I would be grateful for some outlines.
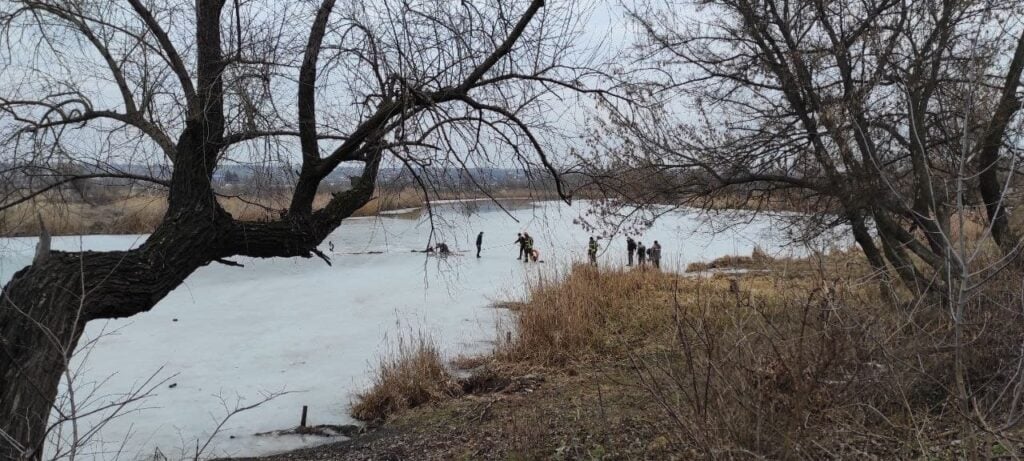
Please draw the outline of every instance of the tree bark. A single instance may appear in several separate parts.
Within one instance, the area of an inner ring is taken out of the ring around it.
[[[1020,108],[1022,103],[1016,96],[1017,90],[1021,83],[1021,78],[1024,71],[1024,33],[1023,31],[1016,45],[1016,50],[1005,80],[998,105],[986,131],[984,141],[976,158],[979,192],[984,202],[993,237],[1006,255],[1010,255],[1017,251],[1019,236],[1011,226],[1006,210],[1003,183],[999,177],[998,170],[999,153],[1002,147],[1002,142],[1011,119]],[[1019,263],[1021,258],[1012,258]]]
[[[885,261],[869,231],[865,222],[865,218],[856,212],[847,213],[855,240],[862,250],[874,270],[878,271],[883,281],[888,281],[888,273]]]
[[[0,428],[7,436],[0,435],[0,459],[40,459],[53,403],[64,371],[87,322],[94,319],[125,317],[149,310],[196,269],[210,261],[210,256],[226,232],[209,232],[213,224],[177,226],[178,235],[158,231],[140,248],[128,251],[67,253],[53,252],[43,261],[17,272],[4,288],[0,308],[0,370]]]
[[[5,290],[0,310],[0,364],[0,382],[0,428],[6,435],[0,434],[0,459],[40,459],[48,419],[69,354],[77,344],[85,322],[80,317],[77,286],[81,278],[77,267],[64,258],[51,258],[50,262],[39,267],[31,267],[17,273]]]

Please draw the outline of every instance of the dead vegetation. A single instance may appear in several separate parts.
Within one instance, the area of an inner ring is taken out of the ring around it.
[[[376,455],[407,453],[417,458],[480,457],[489,459],[618,457],[747,458],[933,458],[1020,457],[1023,386],[1020,344],[1024,344],[1019,277],[1007,272],[996,275],[972,301],[962,334],[972,339],[956,348],[947,308],[937,301],[913,300],[904,294],[882,290],[863,259],[841,253],[833,257],[778,261],[756,256],[772,272],[729,275],[694,276],[653,271],[598,270],[580,265],[561,278],[538,282],[526,303],[518,304],[508,339],[503,334],[492,357],[459,360],[489,374],[492,381],[540,374],[547,377],[536,390],[515,397],[476,395],[393,415],[386,426],[397,431],[384,442],[367,442]],[[429,444],[427,440],[450,437],[460,433],[450,444]]]
[[[373,384],[371,388],[357,396],[351,410],[352,416],[365,421],[381,421],[391,414],[427,403],[461,394],[462,388],[458,381],[448,370],[437,347],[429,337],[421,333],[407,338],[400,338],[397,346],[391,353],[384,356],[375,372]]]
[[[699,272],[715,270],[764,270],[768,269],[769,265],[776,263],[776,259],[767,254],[762,248],[755,247],[750,256],[736,255],[726,255],[715,259],[709,262],[697,262],[691,263],[686,267],[686,272]]]
[[[51,197],[43,197],[0,211],[0,236],[36,236],[39,231],[36,213],[41,216],[51,234],[57,235],[110,234],[149,234],[161,221],[167,208],[166,196],[156,191],[122,190],[84,199],[55,194]],[[220,196],[218,200],[223,208],[238,221],[267,221],[279,218],[281,213],[288,208],[290,197],[284,194],[261,193],[257,195],[242,194]],[[423,192],[413,188],[379,190],[373,199],[354,213],[354,217],[377,216],[380,212],[422,207],[425,203]],[[526,189],[507,188],[492,191],[490,195],[497,199],[540,199],[551,198],[553,194]],[[480,198],[482,194],[472,191],[460,192],[439,192],[431,201],[473,199]],[[313,201],[314,209],[322,208],[331,200],[331,193],[319,193]]]

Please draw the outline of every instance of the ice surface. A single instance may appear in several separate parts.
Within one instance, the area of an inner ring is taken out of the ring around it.
[[[355,392],[366,386],[377,356],[399,335],[418,329],[431,334],[447,355],[487,350],[503,311],[489,307],[492,302],[522,296],[526,280],[540,272],[564,269],[571,260],[584,260],[588,235],[573,223],[586,205],[568,206],[554,202],[521,205],[510,210],[518,222],[488,202],[446,203],[435,208],[435,241],[445,241],[460,254],[443,260],[410,251],[425,248],[432,227],[426,216],[398,215],[348,219],[328,240],[334,243],[331,267],[319,259],[238,259],[244,269],[214,264],[200,269],[149,312],[126,319],[88,324],[86,339],[108,332],[93,347],[86,361],[76,358],[76,387],[90,388],[101,382],[100,393],[116,396],[138,386],[156,373],[158,379],[167,379],[152,396],[133,405],[130,412],[104,426],[81,459],[140,459],[160,452],[172,459],[188,457],[199,440],[203,443],[225,413],[223,398],[231,406],[256,402],[264,392],[292,392],[233,418],[207,450],[208,456],[262,455],[327,441],[316,436],[254,437],[255,433],[297,426],[302,405],[310,406],[310,424],[351,424],[347,408]],[[663,245],[663,267],[676,267],[726,254],[749,254],[756,244],[772,253],[787,252],[769,232],[780,224],[770,216],[714,233],[692,213],[674,212],[662,218],[641,239],[647,246],[656,239]],[[146,236],[87,236],[54,238],[53,249],[123,249],[141,244]],[[35,239],[18,239],[0,242],[0,279],[5,280],[31,260]],[[515,234],[523,229],[531,232],[546,264],[524,264],[516,260]],[[602,242],[601,264],[624,264],[624,236]],[[483,257],[477,260],[473,243],[478,232],[484,231]],[[79,422],[84,428],[96,422],[97,416]]]

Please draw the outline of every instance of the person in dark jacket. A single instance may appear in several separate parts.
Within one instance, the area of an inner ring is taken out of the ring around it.
[[[519,255],[516,260],[522,259],[526,254],[526,241],[522,233],[518,233],[517,238],[514,243],[519,246]]]
[[[645,266],[646,256],[646,248],[642,242],[637,242],[637,250],[638,264],[641,268]]]
[[[476,238],[477,258],[481,258],[481,251],[483,239],[483,232],[481,231]]]
[[[533,253],[533,245],[534,241],[532,237],[528,233],[524,232],[523,234],[524,244],[524,263],[528,263]]]
[[[632,266],[633,264],[634,254],[637,248],[637,244],[635,240],[631,237],[627,237],[627,243],[628,261],[627,266]]]
[[[594,237],[590,237],[588,245],[588,257],[591,265],[597,266],[597,260],[598,244]]]

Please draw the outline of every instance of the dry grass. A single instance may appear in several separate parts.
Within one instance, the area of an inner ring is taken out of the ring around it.
[[[57,196],[52,196],[25,203],[0,212],[0,236],[21,236],[38,235],[39,229],[36,213],[40,214],[52,235],[105,234],[138,234],[152,232],[163,218],[167,205],[165,196],[157,193],[124,191],[94,203],[87,203]],[[286,194],[265,193],[258,197],[220,197],[219,201],[226,211],[236,219],[247,221],[264,221],[278,218],[289,205],[290,197]],[[394,190],[380,190],[371,201],[356,211],[353,216],[374,216],[384,211],[420,207],[424,205],[424,198],[421,190],[410,188]],[[492,196],[498,199],[527,198],[538,199],[551,198],[550,194],[523,189],[501,189],[493,192]],[[477,192],[446,192],[430,199],[435,200],[453,200],[482,198]],[[314,209],[323,208],[331,198],[330,193],[320,193],[314,199]]]
[[[734,290],[741,286],[745,302],[759,296],[774,305],[786,301],[778,297],[787,294],[805,296],[810,292],[834,289],[849,283],[828,277],[824,274],[844,274],[846,280],[867,279],[871,270],[856,252],[838,252],[826,258],[772,258],[756,248],[751,256],[727,256],[708,263],[693,263],[687,269],[755,269],[771,273],[727,277],[721,274],[708,278],[651,270],[606,269],[598,270],[588,265],[576,265],[567,275],[541,279],[531,288],[529,302],[516,303],[514,322],[510,329],[512,341],[499,343],[497,354],[507,361],[525,361],[551,366],[633,352],[643,345],[670,343],[675,332],[670,327],[676,314],[672,307],[673,299],[677,297],[688,300],[696,296],[727,292],[726,302],[736,301]],[[858,289],[878,293],[877,286],[872,283],[862,283]]]
[[[778,262],[754,256],[773,273],[700,277],[650,271],[597,270],[579,265],[562,279],[545,281],[532,289],[530,299],[516,311],[511,341],[501,342],[495,359],[506,364],[533,364],[555,372],[597,368],[631,369],[634,379],[624,381],[659,404],[665,415],[657,424],[673,428],[668,435],[676,452],[707,458],[760,456],[786,458],[864,457],[971,457],[1020,452],[1016,425],[993,428],[1024,415],[1016,399],[1022,395],[1020,343],[1024,343],[1020,305],[1011,295],[1020,284],[1012,274],[994,283],[974,301],[964,334],[972,340],[961,348],[953,348],[954,336],[945,307],[893,300],[898,294],[881,291],[876,281],[852,275],[868,273],[865,263],[851,263],[849,254],[821,261],[785,261],[785,276]],[[960,398],[954,360],[958,352],[963,358],[969,403]],[[847,272],[828,271],[844,266]]]
[[[115,233],[132,234],[150,232],[162,218],[166,208],[166,201],[162,196],[137,195],[101,204],[93,204],[78,202],[63,202],[55,200],[43,200],[25,203],[0,212],[0,235],[7,236],[37,235],[39,231],[37,213],[41,216],[50,232],[55,235],[99,234]]]
[[[430,338],[421,333],[407,338],[401,338],[396,349],[381,359],[379,366],[375,371],[374,381],[370,389],[358,395],[351,408],[352,415],[360,420],[371,421],[380,421],[397,412],[458,395],[462,392],[461,386],[446,368],[438,348]]]
[[[686,272],[700,272],[712,270],[732,269],[733,270],[766,270],[771,266],[777,263],[776,259],[772,257],[758,247],[755,247],[750,256],[734,255],[726,255],[715,259],[709,262],[697,262],[691,263],[686,267]]]
[[[503,360],[513,362],[529,362],[549,366],[560,366],[575,361],[596,359],[629,349],[629,344],[655,331],[655,327],[670,319],[669,313],[656,307],[664,303],[665,290],[671,288],[677,277],[657,271],[600,271],[588,265],[577,265],[565,278],[541,279],[532,289],[529,301],[518,306],[512,326],[512,341],[500,343],[496,353]]]

